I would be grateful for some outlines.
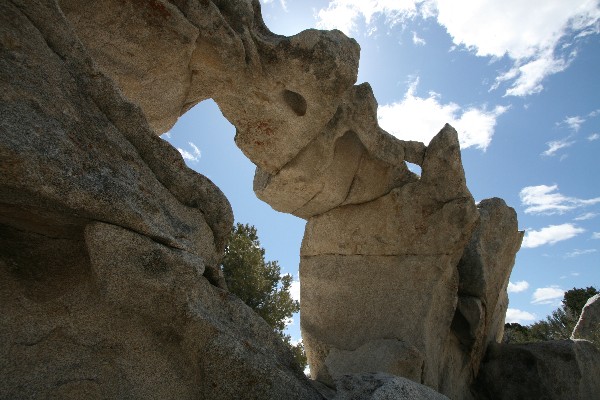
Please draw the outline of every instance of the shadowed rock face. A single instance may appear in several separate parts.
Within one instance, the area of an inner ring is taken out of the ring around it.
[[[221,191],[206,178],[186,168],[178,152],[152,132],[139,108],[124,99],[111,80],[98,70],[54,1],[15,1],[0,2],[0,165],[0,399],[83,399],[129,398],[144,399],[320,398],[293,361],[293,357],[270,327],[242,302],[218,287],[217,267],[233,221],[231,209]]]
[[[313,378],[332,387],[347,373],[382,372],[403,376],[455,398],[467,398],[486,346],[501,336],[507,302],[506,285],[521,239],[514,211],[499,199],[486,200],[476,206],[466,185],[456,130],[447,124],[429,144],[397,140],[377,126],[377,104],[369,84],[355,85],[359,53],[358,44],[338,31],[307,30],[289,38],[273,34],[263,24],[258,0],[102,0],[88,3],[72,0],[11,0],[0,5],[1,159],[0,223],[2,307],[0,397],[111,398],[320,398],[292,363],[291,355],[262,320],[225,290],[218,266],[233,219],[229,203],[212,181],[188,169],[177,152],[156,135],[168,131],[180,115],[200,101],[211,97],[237,129],[236,143],[257,167],[254,184],[256,195],[276,209],[308,220],[301,251],[302,330]],[[406,161],[422,166],[420,177],[407,170]],[[392,379],[382,394],[401,384]]]
[[[488,349],[474,388],[478,398],[485,400],[532,399],[566,400],[571,399],[591,400],[597,399],[600,388],[600,352],[587,340],[561,340],[518,345],[493,343]]]

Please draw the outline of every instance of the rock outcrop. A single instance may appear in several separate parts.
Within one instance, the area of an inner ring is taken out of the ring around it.
[[[153,133],[139,108],[125,100],[109,78],[99,71],[54,1],[10,1],[0,3],[0,157],[0,399],[58,398],[62,399],[121,398],[151,399],[322,398],[294,363],[292,355],[271,328],[241,301],[218,287],[217,267],[232,223],[231,207],[219,189],[206,178],[187,168],[177,151]]]
[[[102,70],[116,81],[126,96],[141,107],[157,134],[169,129],[180,114],[199,101],[211,97],[237,129],[236,143],[257,166],[254,184],[256,195],[279,211],[290,213],[308,220],[301,253],[302,330],[313,377],[331,386],[335,377],[348,372],[365,372],[364,368],[406,376],[455,397],[466,391],[476,372],[487,343],[500,335],[507,303],[506,285],[521,239],[514,212],[501,201],[484,202],[479,212],[466,186],[456,131],[447,125],[427,147],[422,143],[397,140],[377,125],[377,105],[369,84],[354,85],[358,63],[358,45],[339,32],[305,31],[291,37],[275,36],[263,24],[258,1],[154,1],[141,5],[113,0],[101,0],[90,8],[77,1],[61,0],[61,8]],[[422,166],[421,178],[407,170],[406,161]]]
[[[517,345],[492,343],[489,347],[480,369],[475,388],[477,398],[483,400],[535,399],[564,400],[570,399],[587,400],[597,399],[600,392],[600,351],[586,340],[563,340]]]
[[[447,397],[429,388],[402,377],[381,373],[375,374],[362,374],[346,375],[335,381],[337,390],[336,396],[331,400],[449,400]]]
[[[582,312],[577,324],[573,331],[571,338],[574,339],[584,339],[592,341],[600,346],[600,294],[598,294],[588,299],[588,300],[582,310]]]
[[[355,85],[360,47],[339,31],[307,30],[289,38],[271,33],[263,23],[258,0],[101,0],[90,3],[72,0],[11,0],[0,3],[0,159],[3,165],[0,180],[0,398],[193,398],[318,399],[322,396],[293,363],[291,354],[262,319],[226,290],[218,265],[234,218],[227,199],[211,181],[187,168],[176,150],[156,136],[167,131],[182,113],[203,99],[212,98],[237,129],[236,143],[257,167],[254,182],[255,194],[274,208],[308,220],[301,250],[302,331],[312,374],[321,390],[341,399],[444,398],[423,384],[453,399],[468,399],[486,349],[501,337],[507,304],[507,280],[522,239],[514,211],[498,198],[475,203],[466,185],[456,130],[447,124],[427,146],[423,143],[397,140],[377,125],[377,104],[369,84]],[[577,341],[568,350],[580,371],[585,362],[584,345]],[[569,381],[584,394],[597,384],[583,373]],[[408,170],[406,161],[422,166],[421,177]],[[486,358],[489,372],[497,359],[493,349]],[[480,382],[497,375],[485,372]]]

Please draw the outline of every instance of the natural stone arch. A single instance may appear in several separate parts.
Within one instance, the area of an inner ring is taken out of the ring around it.
[[[499,294],[505,292],[510,267],[502,269],[499,286],[489,293],[475,295],[475,314],[466,298],[459,301],[459,262],[480,216],[465,183],[456,131],[447,125],[429,145],[397,140],[377,125],[377,103],[368,84],[354,86],[358,65],[358,44],[337,31],[307,30],[289,38],[271,33],[262,21],[259,1],[159,1],[142,4],[109,0],[94,3],[96,8],[84,7],[77,1],[61,0],[63,10],[102,69],[115,80],[130,99],[139,104],[158,134],[164,132],[184,111],[209,96],[215,100],[226,118],[237,127],[236,143],[257,167],[253,186],[257,196],[277,210],[293,214],[308,221],[301,252],[302,328],[313,375],[330,386],[334,377],[350,366],[353,352],[378,342],[386,345],[374,352],[380,356],[392,345],[396,359],[380,361],[380,370],[407,375],[452,396],[464,390],[472,378],[472,365],[478,363],[489,337],[496,337],[499,327],[488,322],[505,312],[507,302],[497,301]],[[522,236],[517,230],[514,211],[503,216],[507,221],[507,264],[511,267]],[[423,168],[420,179],[407,169],[405,160]],[[345,351],[344,363],[328,358],[331,352]],[[138,81],[159,81],[140,90],[135,86]],[[424,295],[433,288],[438,288],[435,297]],[[494,209],[505,210],[505,204],[493,203]],[[404,360],[405,367],[397,367],[398,357]],[[108,17],[103,10],[112,10]]]
[[[270,33],[261,20],[259,1],[105,0],[88,5],[69,0],[59,1],[69,26],[53,1],[32,5],[15,0],[3,6],[21,25],[5,17],[9,50],[41,68],[51,79],[31,78],[23,64],[7,58],[22,82],[40,85],[11,86],[6,107],[14,107],[19,93],[63,105],[66,115],[51,109],[39,119],[59,126],[43,138],[61,154],[71,154],[70,162],[90,168],[70,168],[67,162],[54,167],[64,175],[56,177],[44,167],[49,153],[14,135],[9,138],[40,160],[15,167],[1,183],[23,197],[3,197],[1,203],[50,204],[51,199],[59,203],[56,213],[77,215],[88,252],[105,322],[113,309],[119,311],[119,322],[133,314],[146,348],[153,339],[143,334],[144,327],[185,353],[167,361],[192,365],[203,373],[185,377],[181,392],[192,391],[197,379],[235,372],[235,354],[255,354],[240,344],[249,336],[257,339],[258,347],[265,348],[271,339],[260,324],[252,325],[252,335],[236,332],[235,340],[225,332],[249,314],[224,294],[202,283],[201,273],[215,267],[231,222],[231,209],[219,190],[205,178],[187,170],[176,152],[157,138],[190,106],[210,96],[239,131],[235,142],[257,166],[255,188],[258,196],[274,207],[309,220],[302,249],[303,329],[315,378],[330,386],[337,374],[361,370],[361,364],[415,379],[453,397],[465,396],[486,346],[502,329],[508,275],[521,239],[514,212],[501,201],[483,202],[478,211],[466,186],[456,132],[447,125],[429,145],[395,139],[377,126],[376,102],[368,84],[355,86],[359,45],[339,32],[309,30],[288,38]],[[316,396],[302,381],[292,379],[280,346],[271,358],[261,352],[270,375],[293,382],[293,386],[273,389],[307,398]],[[12,38],[13,27],[35,51],[25,51]],[[89,147],[104,145],[94,162],[86,165]],[[423,167],[420,180],[406,169],[405,160]],[[124,100],[103,73],[110,77],[138,108]],[[8,161],[17,160],[15,148],[4,146]],[[64,198],[63,192],[81,190],[77,198]],[[246,363],[238,372],[260,373]],[[35,122],[27,121],[26,134],[35,132]],[[23,194],[37,189],[41,200]],[[143,323],[154,314],[162,318],[147,325]],[[117,263],[138,268],[117,271]],[[155,284],[159,274],[170,286]],[[85,113],[71,105],[85,103]],[[18,179],[25,174],[33,179],[24,183]],[[503,268],[494,268],[499,253]],[[124,286],[123,275],[136,284]],[[78,172],[64,180],[65,170]],[[63,332],[47,328],[62,340]],[[432,288],[438,289],[434,297],[426,295]],[[18,293],[18,284],[5,293]],[[2,109],[6,116],[22,115]],[[158,265],[174,267],[163,272]],[[242,393],[237,385],[230,393]],[[202,388],[211,394],[208,382]],[[191,321],[185,315],[193,309]]]

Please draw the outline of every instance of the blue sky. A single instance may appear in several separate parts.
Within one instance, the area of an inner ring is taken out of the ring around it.
[[[264,21],[273,32],[290,36],[308,28],[339,29],[357,40],[361,47],[361,58],[357,83],[370,82],[379,104],[378,116],[381,127],[401,139],[428,142],[447,121],[458,130],[468,185],[476,201],[491,197],[500,197],[517,210],[520,229],[526,230],[523,246],[518,254],[509,285],[510,303],[506,321],[527,324],[543,318],[558,306],[565,290],[575,287],[600,286],[600,51],[600,4],[594,0],[446,0],[262,0]],[[283,271],[297,277],[300,245],[305,223],[302,219],[274,211],[255,197],[252,190],[254,167],[234,144],[235,128],[224,119],[215,103],[209,100],[193,108],[163,137],[179,149],[190,167],[207,176],[221,188],[232,204],[236,221],[255,225],[268,259],[279,261]],[[288,328],[294,339],[299,339],[299,319],[297,315]]]

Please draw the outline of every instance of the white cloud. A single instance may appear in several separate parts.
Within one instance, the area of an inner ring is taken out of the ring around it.
[[[542,81],[548,76],[563,71],[568,67],[570,62],[562,59],[555,60],[552,55],[545,55],[530,61],[526,61],[522,64],[516,61],[516,65],[507,72],[497,77],[496,82],[491,89],[497,89],[503,82],[515,79],[512,86],[505,91],[505,96],[514,96],[521,97],[541,92],[543,89]]]
[[[550,75],[564,70],[569,64],[571,56],[562,56],[556,51],[562,38],[573,31],[581,31],[593,26],[600,17],[600,9],[595,0],[582,0],[578,5],[560,0],[533,1],[511,0],[498,1],[494,0],[480,0],[476,2],[468,0],[437,0],[438,22],[445,27],[455,43],[466,47],[474,51],[476,55],[500,58],[507,55],[515,64],[504,74],[499,77],[499,84],[503,81],[512,81],[512,86],[506,91],[506,95],[521,96],[541,92],[543,79]]]
[[[546,143],[548,145],[548,149],[542,153],[542,155],[547,156],[554,156],[557,151],[563,148],[569,147],[575,143],[575,141],[570,141],[569,142],[568,137],[563,139],[555,141],[551,141]]]
[[[581,199],[565,196],[559,193],[557,185],[548,186],[546,185],[524,187],[519,194],[522,204],[526,206],[525,213],[544,214],[550,214],[563,213],[578,208],[600,203],[600,197],[589,199]]]
[[[463,149],[473,146],[480,149],[485,150],[490,143],[493,136],[497,118],[506,111],[509,107],[497,106],[489,112],[484,108],[468,108],[464,110],[456,103],[442,103],[439,94],[431,92],[426,98],[419,97],[415,94],[418,83],[418,77],[410,85],[402,101],[380,106],[378,110],[378,119],[381,127],[400,139],[407,140],[417,140],[427,144],[439,131],[446,123],[450,123],[458,132],[460,143]]]
[[[572,44],[589,34],[597,34],[599,30],[600,8],[596,0],[581,0],[576,3],[562,0],[528,1],[518,0],[479,0],[475,2],[471,0],[332,0],[327,8],[317,11],[317,27],[327,29],[337,28],[348,34],[356,31],[358,21],[364,21],[368,28],[376,16],[383,16],[390,26],[417,17],[436,17],[439,24],[444,27],[456,45],[461,45],[472,51],[478,56],[498,59],[507,56],[512,62],[510,69],[498,77],[494,88],[507,81],[511,85],[504,94],[508,96],[524,96],[540,92],[543,88],[542,83],[545,78],[566,69],[576,54],[573,50],[568,54],[560,54],[572,46],[563,47],[564,37],[573,35]]]
[[[185,160],[195,162],[199,161],[200,157],[201,157],[201,153],[199,149],[194,143],[190,142],[188,142],[188,143],[192,149],[192,151],[191,152],[181,148],[177,148],[177,149]]]
[[[533,321],[537,318],[534,314],[524,311],[518,309],[508,308],[506,312],[506,323],[517,323],[522,324],[528,322]]]
[[[580,129],[581,126],[585,121],[586,120],[579,116],[575,116],[573,117],[569,117],[565,118],[564,123],[565,124],[569,126],[569,128],[576,132]]]
[[[600,135],[599,133],[595,133],[590,135],[586,138],[590,141],[594,141],[600,139]]]
[[[508,287],[508,292],[511,293],[517,293],[522,292],[528,289],[530,284],[526,281],[518,281],[514,283],[513,282],[509,282]]]
[[[592,237],[590,238],[595,239],[600,239],[600,232],[593,232]]]
[[[369,27],[373,21],[374,17],[381,16],[385,17],[386,23],[392,26],[409,18],[413,18],[419,14],[418,9],[420,4],[428,2],[430,0],[334,0],[329,3],[327,8],[319,10],[316,14],[317,20],[317,28],[324,29],[338,29],[349,35],[356,31],[357,27],[357,22],[364,20],[365,24]],[[420,13],[422,15],[432,12],[430,8],[424,7]]]
[[[552,244],[572,238],[585,231],[585,230],[569,223],[558,225],[551,225],[543,228],[538,231],[534,230],[527,230],[522,245],[523,248],[533,248],[548,244]]]
[[[587,220],[594,218],[600,214],[593,212],[589,212],[584,214],[583,214],[573,219],[576,221],[580,221]]]
[[[417,46],[426,44],[426,41],[418,36],[416,32],[414,31],[411,33],[413,34],[412,38],[413,44],[415,44]]]
[[[293,300],[301,301],[300,300],[300,284],[299,280],[293,280],[290,289],[290,293]]]
[[[565,291],[557,286],[549,286],[551,287],[540,288],[536,289],[533,294],[531,304],[553,304],[558,305],[562,299]]]
[[[582,255],[589,254],[597,252],[597,250],[595,249],[586,249],[582,250],[578,249],[575,249],[575,250],[566,254],[565,257],[571,258],[576,257]]]

